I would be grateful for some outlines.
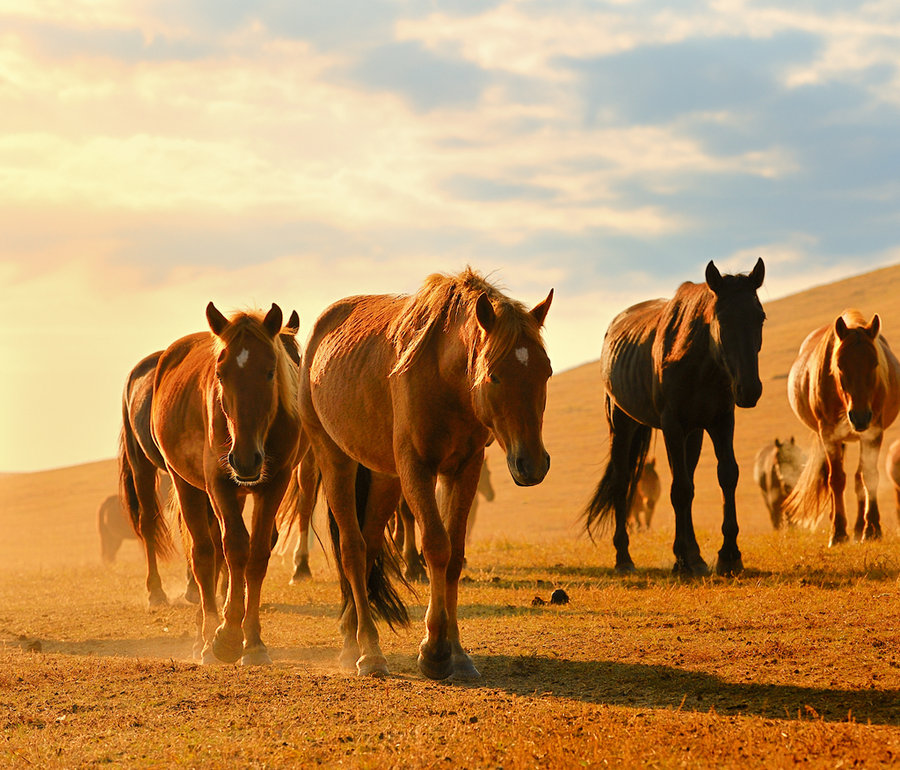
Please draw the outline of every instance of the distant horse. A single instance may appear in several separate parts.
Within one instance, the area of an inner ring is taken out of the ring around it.
[[[123,510],[128,514],[134,531],[143,544],[148,568],[147,585],[150,606],[167,605],[168,599],[163,589],[158,570],[157,559],[170,557],[174,551],[174,545],[160,502],[166,497],[157,490],[159,472],[166,472],[166,465],[151,429],[151,409],[157,365],[164,351],[158,351],[141,360],[129,373],[124,390],[122,405],[123,426],[120,439],[119,458],[119,495]],[[294,310],[281,335],[284,349],[299,368],[299,353],[295,337],[299,328],[299,317]],[[221,537],[215,538],[217,575],[222,561]],[[215,527],[215,515],[209,501],[207,507],[207,520]],[[189,579],[188,599],[195,588],[191,588]]]
[[[900,438],[891,444],[886,454],[885,469],[892,484],[895,497],[896,515],[900,523]]]
[[[655,458],[645,461],[642,472],[636,483],[633,499],[629,511],[627,524],[631,528],[649,530],[657,502],[661,493],[661,486],[658,474],[655,468]]]
[[[549,457],[540,438],[551,367],[540,336],[553,293],[531,311],[507,297],[469,268],[457,276],[431,275],[413,296],[382,295],[349,297],[330,306],[317,320],[302,358],[300,395],[301,411],[339,531],[336,546],[344,600],[342,664],[362,675],[383,675],[388,666],[380,648],[374,614],[390,622],[408,622],[405,608],[379,565],[386,524],[403,493],[420,527],[431,589],[418,661],[420,672],[432,679],[476,677],[480,675],[460,642],[457,614],[458,584],[464,557],[466,524],[483,462],[484,448],[492,433],[506,453],[508,468],[516,484],[526,486],[541,483],[549,468]],[[440,512],[434,493],[438,478],[447,490]],[[358,468],[366,470],[368,489],[360,489]]]
[[[402,554],[406,579],[410,581],[423,581],[427,579],[424,560],[416,544],[415,518],[405,499],[401,497],[397,510],[392,534],[395,544]],[[473,500],[467,523],[466,538],[467,545],[471,540],[471,536],[481,496],[490,503],[495,497],[495,491],[492,485],[486,458],[480,473],[476,495]],[[441,508],[442,487],[438,485],[436,492],[436,499]]]
[[[268,313],[238,313],[227,319],[210,302],[205,313],[211,330],[178,339],[160,355],[156,367],[150,411],[150,429],[156,448],[173,480],[181,513],[192,540],[191,563],[200,591],[199,638],[201,662],[242,660],[245,665],[271,663],[260,637],[259,606],[261,588],[271,549],[274,519],[299,453],[301,432],[297,400],[298,354],[293,336],[286,332],[279,341],[282,324],[282,311],[274,304]],[[207,516],[210,501],[220,527],[229,580],[223,623],[219,626],[215,595],[215,549]],[[246,496],[255,497],[250,535],[241,516]],[[288,342],[296,348],[292,357],[286,348]]]
[[[101,557],[104,562],[110,564],[115,561],[116,556],[123,541],[137,539],[137,535],[127,514],[122,506],[119,494],[107,497],[102,503],[98,512],[98,527],[101,543]],[[168,476],[162,476],[159,493],[161,504],[166,500],[171,486]]]
[[[846,480],[843,466],[844,446],[847,441],[860,441],[860,457],[855,479],[858,508],[854,531],[857,539],[876,539],[881,537],[881,524],[877,501],[878,459],[884,431],[895,419],[900,409],[900,364],[880,332],[881,324],[877,313],[868,324],[858,310],[845,310],[833,323],[824,325],[807,336],[789,373],[788,394],[791,406],[798,418],[818,434],[812,454],[796,487],[785,502],[785,512],[789,519],[812,527],[819,522],[827,499],[831,501],[832,526],[829,545],[847,541],[847,520],[843,496]]]
[[[298,538],[293,555],[293,573],[289,581],[291,585],[296,585],[312,577],[309,565],[310,530],[313,513],[318,496],[321,476],[318,471],[312,450],[308,448],[305,452],[292,477],[282,502],[278,516],[279,530],[286,536],[294,525],[298,530]]]
[[[739,469],[733,452],[734,406],[749,408],[756,404],[763,390],[757,366],[765,314],[756,294],[764,279],[764,264],[760,258],[749,275],[722,275],[711,261],[706,267],[706,284],[683,283],[671,300],[649,300],[625,310],[612,321],[604,340],[600,361],[611,441],[608,466],[584,515],[587,532],[608,523],[610,515],[615,514],[616,571],[629,572],[636,569],[628,551],[627,513],[648,452],[652,428],[662,429],[672,476],[671,500],[675,514],[675,571],[691,575],[707,575],[709,570],[699,551],[692,520],[693,476],[701,451],[704,430],[711,436],[718,463],[718,481],[724,495],[723,545],[718,555],[717,572],[724,575],[738,574],[743,568],[737,541],[738,527],[734,502]]]
[[[796,486],[806,462],[806,454],[796,443],[792,435],[789,441],[783,442],[776,438],[758,451],[754,465],[754,478],[760,488],[771,518],[772,526],[779,530],[785,522],[783,514],[784,501]]]

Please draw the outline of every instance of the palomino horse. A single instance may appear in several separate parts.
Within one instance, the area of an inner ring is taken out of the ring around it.
[[[671,500],[675,514],[675,571],[693,575],[708,575],[708,568],[700,553],[692,523],[693,476],[701,451],[704,430],[711,436],[718,463],[718,480],[724,496],[723,545],[718,555],[717,572],[726,575],[739,573],[743,567],[737,543],[738,527],[734,502],[739,469],[733,451],[734,407],[754,407],[763,391],[757,367],[765,315],[756,293],[764,279],[764,264],[760,258],[749,275],[722,275],[711,261],[706,267],[706,284],[683,283],[672,299],[649,300],[623,311],[612,322],[605,337],[600,361],[611,440],[608,466],[585,513],[587,531],[607,523],[611,514],[615,514],[616,571],[629,572],[635,568],[628,549],[627,514],[648,450],[653,427],[662,430],[672,475]]]
[[[206,313],[212,334],[205,332],[181,338],[160,355],[156,367],[150,410],[150,428],[155,446],[173,480],[181,514],[192,538],[191,563],[200,592],[199,637],[201,661],[235,661],[240,658],[245,665],[271,662],[260,636],[259,605],[261,587],[268,563],[275,515],[299,453],[301,432],[297,401],[298,351],[290,328],[278,338],[282,322],[282,311],[274,304],[268,313],[237,313],[228,320],[209,302]],[[219,627],[215,596],[215,549],[207,516],[210,502],[222,533],[222,542],[229,580],[223,623]],[[241,514],[246,496],[254,496],[252,528],[249,536]],[[287,350],[287,337],[295,349],[292,357]]]
[[[784,502],[797,484],[806,462],[806,454],[796,443],[792,435],[789,441],[782,442],[777,438],[759,450],[756,456],[753,471],[755,480],[760,488],[769,513],[772,525],[776,529],[780,529],[785,522],[783,511]]]
[[[326,496],[339,528],[344,599],[342,664],[364,676],[387,673],[372,612],[384,615],[385,601],[369,597],[370,571],[383,545],[386,522],[394,512],[402,491],[420,527],[431,589],[418,661],[419,670],[430,679],[472,678],[480,675],[461,645],[457,618],[458,584],[464,557],[466,524],[482,466],[485,447],[492,433],[506,453],[508,469],[517,485],[540,484],[550,467],[540,433],[551,366],[540,337],[553,292],[531,311],[507,297],[469,268],[457,276],[431,275],[413,296],[382,295],[349,297],[332,305],[319,317],[309,339],[301,368],[300,402],[304,424],[321,471]],[[360,466],[371,470],[365,506],[357,519],[357,504],[363,502],[356,476]],[[443,512],[438,509],[434,489],[439,479],[444,486]]]
[[[900,521],[900,439],[893,442],[889,447],[886,454],[885,469],[893,487],[895,498],[896,514],[899,523]]]
[[[175,549],[161,505],[166,496],[157,490],[159,473],[166,471],[166,465],[151,429],[151,409],[157,365],[164,351],[158,351],[141,360],[129,373],[124,390],[122,406],[123,424],[119,453],[119,495],[122,507],[128,515],[135,533],[141,541],[144,548],[148,567],[147,585],[150,607],[168,604],[158,571],[157,559],[169,557]],[[299,328],[299,318],[295,310],[281,333],[282,346],[299,368],[299,352],[295,337]],[[218,566],[222,561],[221,538],[217,536],[215,543]],[[215,527],[215,516],[211,504],[207,505],[207,520]],[[196,590],[189,578],[188,599]],[[159,483],[168,484],[168,477],[163,474]]]
[[[655,468],[656,457],[645,461],[642,472],[636,483],[634,494],[628,516],[628,526],[637,530],[644,529],[649,530],[657,502],[661,493],[661,486],[658,473]]]
[[[813,526],[820,520],[826,501],[830,495],[832,520],[830,546],[847,540],[847,520],[843,495],[847,479],[843,467],[844,446],[847,441],[860,441],[860,456],[855,481],[858,509],[854,530],[857,539],[878,539],[882,534],[877,500],[878,459],[884,431],[895,419],[900,409],[900,364],[880,331],[880,317],[876,314],[868,325],[858,310],[846,310],[832,323],[821,327],[807,336],[789,373],[788,394],[791,406],[798,418],[818,434],[812,454],[796,487],[785,503],[785,512],[790,520]]]

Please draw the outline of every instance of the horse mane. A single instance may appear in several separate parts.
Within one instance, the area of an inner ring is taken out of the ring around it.
[[[524,304],[508,297],[476,271],[468,266],[457,275],[438,273],[430,275],[416,294],[408,296],[402,308],[388,328],[388,338],[396,352],[398,360],[390,375],[403,373],[409,369],[439,332],[449,332],[455,324],[459,324],[461,338],[467,351],[467,371],[473,386],[477,386],[487,379],[494,364],[508,354],[523,335],[528,339],[543,347],[540,325]],[[496,320],[489,334],[485,334],[476,317],[475,304],[482,293],[486,294],[494,309]]]
[[[714,319],[715,294],[703,283],[684,282],[678,288],[674,295],[662,308],[660,324],[663,334],[657,334],[654,347],[661,345],[663,355],[659,356],[661,362],[666,363],[682,359],[697,340],[697,335],[701,325],[709,327]]]
[[[242,333],[248,333],[259,340],[272,346],[276,359],[276,379],[280,406],[294,419],[299,420],[299,369],[292,359],[288,346],[293,346],[293,351],[299,357],[299,346],[293,334],[284,334],[280,332],[272,338],[262,323],[266,314],[261,311],[252,311],[238,311],[230,316],[228,326],[224,329],[221,337],[213,333],[214,349],[214,357],[218,356],[228,345]]]

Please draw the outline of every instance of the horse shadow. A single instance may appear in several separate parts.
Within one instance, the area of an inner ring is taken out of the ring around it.
[[[522,697],[547,696],[598,705],[634,708],[664,709],[730,715],[756,716],[773,719],[817,719],[827,722],[854,722],[895,726],[900,725],[900,688],[839,689],[803,686],[786,683],[734,682],[708,672],[679,669],[671,666],[607,661],[575,661],[542,656],[473,655],[476,665],[484,674],[482,679],[461,686],[494,688]]]

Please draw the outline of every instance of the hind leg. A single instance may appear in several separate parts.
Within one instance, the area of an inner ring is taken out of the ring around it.
[[[615,527],[613,542],[616,552],[615,571],[621,574],[633,573],[636,569],[629,551],[628,517],[629,513],[628,482],[633,470],[631,466],[634,461],[633,454],[633,442],[637,440],[637,433],[642,427],[616,405],[610,417],[611,443],[610,448],[610,464],[614,478],[622,481],[616,484],[614,499]]]
[[[299,539],[293,557],[294,571],[289,584],[295,585],[312,577],[309,565],[310,531],[310,525],[316,501],[316,483],[317,469],[312,451],[308,451],[303,458],[298,469],[299,492],[297,513],[299,524]]]
[[[132,459],[134,478],[140,513],[140,537],[144,548],[147,561],[147,584],[149,607],[168,605],[168,599],[163,589],[157,562],[157,531],[161,526],[162,513],[157,494],[157,468],[145,457]]]
[[[427,581],[427,576],[423,559],[416,546],[415,517],[405,500],[401,497],[397,506],[398,529],[402,536],[400,545],[405,565],[405,576],[408,581]]]

